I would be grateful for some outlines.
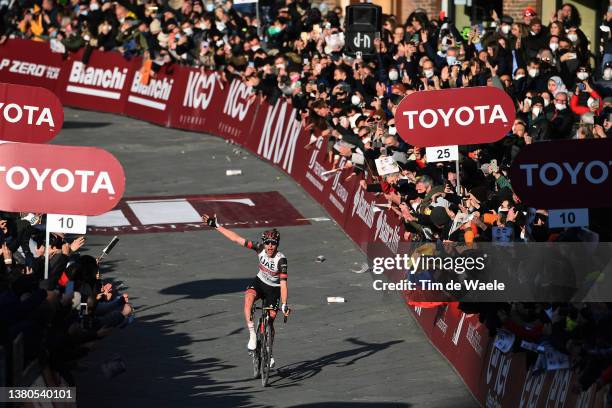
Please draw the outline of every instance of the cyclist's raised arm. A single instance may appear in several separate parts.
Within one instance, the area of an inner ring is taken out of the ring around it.
[[[230,240],[242,246],[246,246],[247,240],[236,233],[218,224],[217,219],[215,215],[211,217],[207,214],[202,215],[202,221],[208,225],[214,228],[218,231],[224,236]]]

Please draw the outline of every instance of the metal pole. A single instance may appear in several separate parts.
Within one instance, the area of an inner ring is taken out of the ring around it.
[[[50,232],[47,224],[46,229],[46,233],[45,254],[45,267],[44,276],[45,280],[48,279],[49,269],[49,250]]]
[[[456,163],[456,182],[457,180],[456,190],[458,195],[461,195],[460,175],[459,163],[459,159],[457,159],[455,165]]]
[[[257,28],[257,32],[259,39],[260,43],[262,40],[262,36],[261,31],[262,23],[260,18],[259,5],[259,0],[257,0],[256,3],[256,17],[258,24]]]

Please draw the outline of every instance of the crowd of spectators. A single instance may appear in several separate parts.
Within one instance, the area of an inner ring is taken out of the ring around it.
[[[310,149],[323,137],[330,168],[342,170],[345,178],[358,177],[362,189],[384,195],[391,205],[389,211],[405,223],[404,241],[449,241],[464,243],[496,241],[503,227],[503,240],[525,242],[567,241],[588,239],[610,241],[612,230],[607,209],[590,211],[590,229],[549,230],[546,209],[528,209],[514,193],[507,170],[520,150],[527,144],[562,140],[612,137],[612,5],[602,17],[601,43],[591,43],[581,28],[581,16],[573,5],[565,4],[544,22],[531,7],[524,8],[521,19],[493,13],[488,27],[476,23],[463,29],[442,15],[432,18],[422,10],[414,10],[404,22],[385,15],[381,39],[376,40],[373,55],[350,55],[345,51],[344,10],[300,0],[260,1],[259,21],[249,5],[233,5],[231,1],[194,0],[146,1],[59,0],[1,1],[0,41],[13,37],[55,42],[55,48],[66,53],[85,48],[84,60],[92,49],[117,50],[127,58],[139,55],[154,62],[152,74],[170,64],[186,64],[219,72],[224,81],[239,78],[251,85],[253,92],[273,103],[280,98],[290,99],[311,135]],[[394,115],[401,98],[414,92],[471,86],[495,86],[505,91],[514,101],[518,113],[511,132],[495,144],[461,147],[459,175],[453,164],[434,164],[428,162],[423,148],[407,144],[397,134]],[[494,335],[501,326],[532,342],[549,341],[561,352],[572,354],[581,365],[580,385],[585,389],[597,380],[599,385],[610,379],[612,330],[610,303],[518,303],[481,306],[464,303],[464,310],[479,314]],[[57,326],[58,336],[73,342],[96,335],[92,330],[72,336],[69,329],[75,318],[65,297],[48,295],[46,303],[54,303],[63,323]],[[19,282],[27,280],[40,300],[34,309],[44,300],[44,293],[33,289],[41,273],[28,274],[11,266],[14,281],[1,287],[15,303],[24,292]],[[87,284],[91,300],[101,293],[90,273],[95,267],[89,257],[80,257],[71,267],[78,285]],[[379,177],[374,162],[382,156],[392,156],[400,171]],[[458,229],[452,227],[459,214],[466,215]],[[64,255],[61,244],[54,249],[64,262]]]
[[[109,335],[115,329],[124,327],[134,319],[133,309],[126,293],[121,294],[112,283],[105,283],[100,279],[98,258],[82,253],[86,241],[84,236],[69,237],[58,234],[51,234],[49,246],[49,261],[48,278],[45,280],[45,218],[31,214],[2,213],[0,215],[0,239],[2,259],[0,263],[0,347],[4,349],[6,366],[1,366],[0,378],[6,379],[7,385],[24,386],[13,375],[33,363],[37,363],[48,386],[75,385],[74,371],[78,363],[94,346],[96,341]],[[11,357],[23,349],[23,367],[12,367],[13,362],[21,360],[21,356]],[[22,348],[14,349],[14,341],[22,335]],[[111,369],[105,375],[113,374]]]

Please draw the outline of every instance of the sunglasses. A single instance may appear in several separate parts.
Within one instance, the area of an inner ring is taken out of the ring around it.
[[[278,245],[278,242],[274,240],[266,240],[265,239],[264,244],[269,245]]]

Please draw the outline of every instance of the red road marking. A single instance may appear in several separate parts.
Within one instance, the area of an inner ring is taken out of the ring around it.
[[[310,224],[278,191],[268,192],[211,195],[165,196],[135,197],[123,198],[117,206],[110,212],[101,216],[89,218],[88,233],[100,235],[130,234],[164,232],[180,232],[210,229],[199,220],[202,214],[216,214],[223,225],[232,228],[259,228],[304,225]]]

